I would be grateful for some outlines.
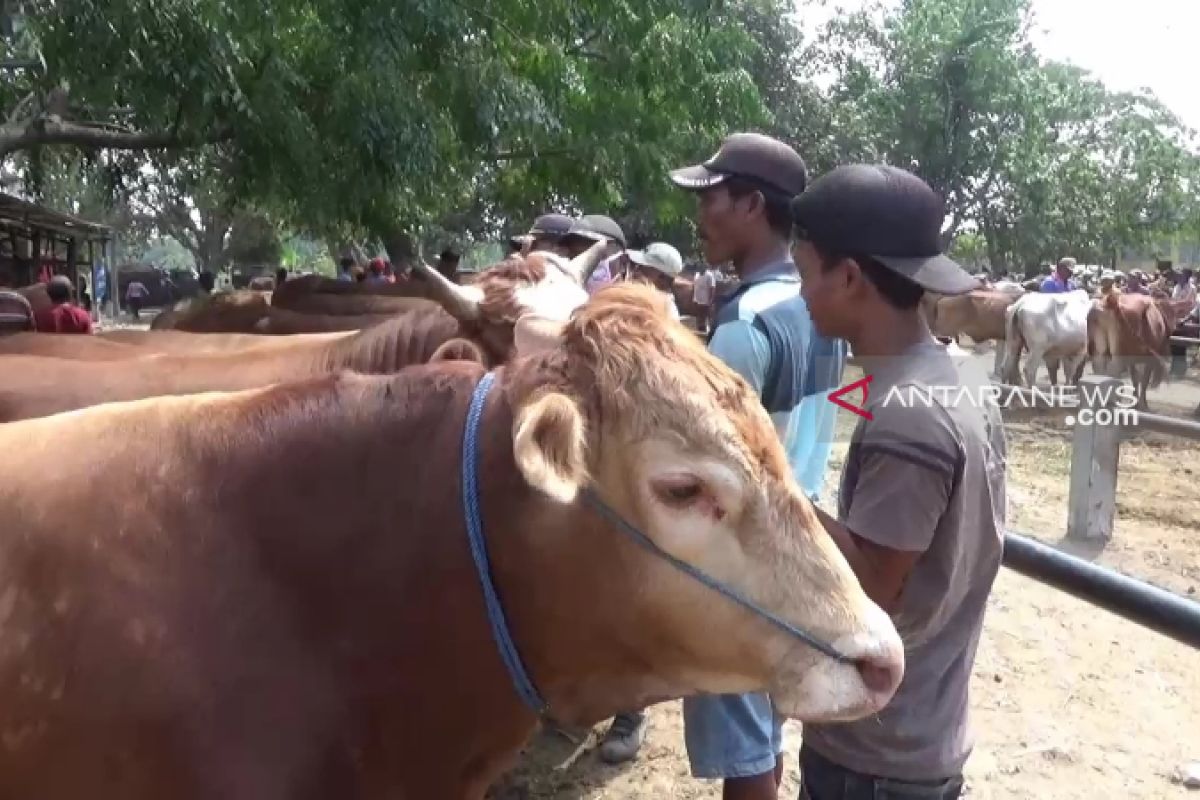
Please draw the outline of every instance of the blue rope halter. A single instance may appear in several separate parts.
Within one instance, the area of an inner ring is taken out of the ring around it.
[[[473,392],[464,430],[461,467],[463,508],[470,548],[483,594],[489,622],[495,642],[518,695],[529,708],[541,717],[548,711],[548,705],[534,685],[521,659],[511,635],[493,579],[483,534],[478,483],[478,434],[484,403],[495,381],[495,373],[489,372],[483,376]],[[582,491],[583,499],[603,518],[637,544],[704,585],[830,658],[842,663],[854,663],[854,659],[843,654],[826,642],[761,607],[741,593],[669,553],[624,519],[589,487]]]

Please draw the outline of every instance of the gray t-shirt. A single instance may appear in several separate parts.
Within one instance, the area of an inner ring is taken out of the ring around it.
[[[895,550],[921,553],[892,614],[906,647],[906,673],[894,698],[880,714],[852,723],[805,725],[804,742],[836,764],[863,774],[912,781],[946,778],[960,773],[973,745],[968,725],[968,688],[988,597],[1001,562],[1006,511],[1005,480],[1006,447],[1002,422],[984,371],[932,341],[868,369],[873,376],[866,408],[874,419],[861,419],[852,438],[840,486],[839,519],[859,537]]]

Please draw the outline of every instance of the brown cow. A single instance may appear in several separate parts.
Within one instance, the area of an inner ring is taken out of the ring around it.
[[[34,311],[31,304],[25,296],[19,292],[11,290],[0,289],[0,335],[32,331],[35,330]]]
[[[1170,336],[1177,325],[1191,310],[1191,303],[1179,304],[1165,299],[1154,299],[1145,295],[1114,292],[1094,302],[1088,320],[1089,353],[1095,373],[1121,378],[1127,371],[1136,393],[1138,409],[1148,409],[1148,389],[1158,387],[1168,375],[1168,356]]]
[[[333,315],[297,312],[272,306],[267,311],[266,315],[255,323],[253,332],[271,336],[353,331],[361,330],[391,319],[399,314],[394,313],[352,316],[348,315]],[[415,301],[408,311],[423,309],[427,311],[438,307],[430,301]]]
[[[335,315],[399,314],[412,309],[416,301],[434,298],[433,288],[428,281],[417,279],[401,281],[395,284],[363,283],[338,281],[310,274],[287,282],[274,293],[272,303],[276,308],[305,313]]]
[[[429,361],[445,343],[463,333],[460,323],[436,306],[427,313],[414,312],[352,336],[331,340],[327,338],[216,354],[150,354],[139,358],[99,362],[17,355],[0,355],[0,374],[6,376],[0,386],[0,422],[38,417],[100,404],[157,396],[246,389],[325,375],[345,369],[372,374],[394,373],[404,367]],[[501,360],[487,351],[486,364]]]
[[[922,300],[922,307],[932,332],[937,336],[951,338],[957,342],[962,334],[977,343],[996,341],[994,375],[1001,376],[1003,367],[1006,315],[1008,308],[1021,297],[1021,293],[982,289],[958,296],[946,296],[927,293]]]
[[[268,314],[269,300],[261,293],[249,290],[236,290],[228,292],[221,292],[184,301],[156,316],[149,327],[154,330],[171,329],[196,333],[250,333],[255,331],[255,325]]]
[[[27,299],[35,313],[45,308],[51,307],[52,303],[49,298],[47,291],[47,284],[43,283],[36,283],[32,285],[18,289],[17,292]]]
[[[282,336],[260,336],[245,334],[193,334],[167,330],[161,331],[121,330],[98,335],[69,337],[37,333],[20,334],[0,339],[0,355],[29,355],[87,361],[111,361],[157,354],[185,355],[231,353],[252,351],[259,352],[292,347],[298,343],[330,342],[353,335],[353,331]]]
[[[246,290],[220,293],[179,304],[175,309],[159,315],[151,325],[151,330],[174,330],[195,333],[252,333],[276,335],[358,330],[385,320],[391,315],[342,316],[300,313],[275,307],[260,293]],[[406,310],[421,307],[409,302]],[[421,301],[427,308],[429,301]]]
[[[0,422],[31,418],[100,404],[156,396],[245,389],[325,375],[344,368],[366,373],[389,373],[439,357],[447,359],[478,355],[487,366],[507,361],[513,353],[513,328],[518,319],[531,312],[550,317],[570,315],[578,295],[587,296],[573,278],[557,270],[572,268],[570,264],[547,261],[534,254],[525,259],[513,258],[490,269],[474,287],[459,287],[442,278],[446,309],[430,304],[338,341],[298,343],[291,347],[208,355],[152,355],[139,359],[94,363],[13,355],[0,356],[0,373],[6,376],[0,387]],[[463,339],[471,340],[473,347],[451,343]],[[574,266],[588,261],[586,253]]]
[[[0,797],[45,800],[376,798],[480,800],[539,722],[518,698],[493,639],[467,539],[457,478],[466,407],[483,370],[459,362],[412,369],[390,378],[341,376],[260,390],[119,404],[0,428],[0,516],[9,535],[0,538],[0,731]],[[586,725],[626,708],[703,692],[770,691],[778,713],[803,720],[857,719],[875,712],[889,700],[903,672],[903,645],[886,615],[867,598],[793,478],[770,418],[748,386],[663,313],[648,289],[610,289],[578,313],[551,350],[501,369],[480,420],[480,509],[493,575],[518,652],[556,721]],[[587,486],[671,555],[702,569],[856,661],[844,664],[819,653],[626,540],[577,495]],[[62,457],[89,442],[88,459]]]

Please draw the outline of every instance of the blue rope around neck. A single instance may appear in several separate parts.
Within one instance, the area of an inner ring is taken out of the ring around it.
[[[484,403],[495,381],[495,373],[487,372],[477,385],[472,396],[464,432],[461,461],[463,506],[469,543],[486,606],[488,619],[495,642],[518,695],[535,714],[544,715],[549,706],[536,689],[521,659],[511,635],[492,575],[482,526],[478,480],[479,459],[478,436]]]

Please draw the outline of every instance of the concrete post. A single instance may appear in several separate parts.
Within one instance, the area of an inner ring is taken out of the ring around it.
[[[1114,378],[1099,376],[1082,377],[1079,386],[1080,407],[1082,420],[1077,418],[1074,427],[1069,498],[1068,537],[1073,539],[1106,542],[1110,540],[1113,532],[1116,504],[1115,499],[1122,429],[1115,423],[1116,391],[1122,382]]]

